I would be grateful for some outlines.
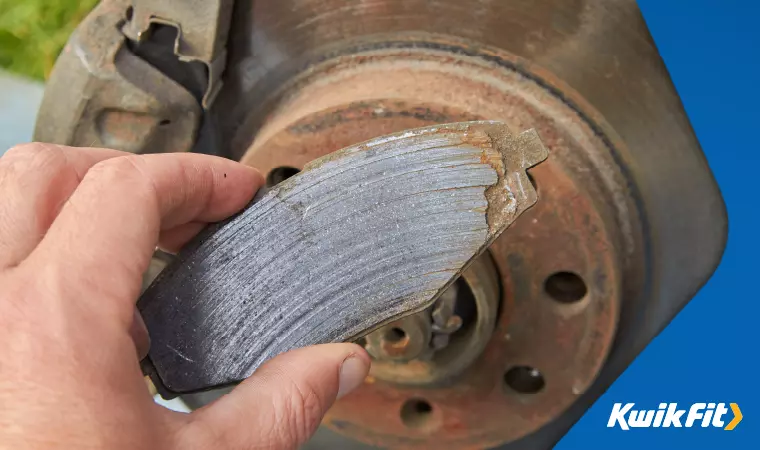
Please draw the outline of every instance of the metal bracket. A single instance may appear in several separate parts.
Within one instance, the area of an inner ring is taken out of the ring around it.
[[[180,152],[193,148],[201,121],[204,107],[209,107],[221,86],[221,77],[226,59],[225,46],[233,0],[205,1],[190,1],[105,0],[79,25],[58,60],[51,76],[40,110],[34,136],[35,140],[78,146],[96,146],[113,148],[135,153]],[[136,53],[130,41],[138,45],[147,38],[152,24],[166,24],[178,29],[173,51],[182,62],[198,61],[206,65],[208,75],[201,101],[178,80]]]
[[[226,63],[226,42],[234,0],[133,0],[130,12],[130,19],[122,28],[122,32],[133,41],[139,42],[144,39],[153,24],[162,24],[172,26],[178,30],[174,51],[181,61],[199,61],[205,64],[208,70],[208,85],[203,96],[202,105],[205,110],[212,104],[222,85],[221,77]]]

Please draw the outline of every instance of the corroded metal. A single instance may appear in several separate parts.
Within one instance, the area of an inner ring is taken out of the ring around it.
[[[177,393],[195,391],[239,381],[250,375],[264,361],[287,350],[313,344],[351,340],[386,323],[430,306],[467,266],[521,214],[536,202],[537,195],[525,172],[549,156],[534,130],[514,136],[499,122],[473,122],[416,129],[357,144],[312,162],[298,175],[279,184],[235,218],[207,232],[182,251],[141,297],[138,306],[151,336],[150,361],[158,378],[154,381]]]
[[[408,385],[423,386],[451,384],[480,357],[492,337],[497,320],[501,298],[499,274],[490,254],[486,253],[476,259],[457,281],[444,292],[434,305],[422,312],[390,323],[366,337],[366,348],[374,358],[369,379],[386,381],[393,385]],[[451,328],[444,333],[438,319],[441,315],[447,317],[444,323]],[[442,337],[446,337],[445,342],[440,343]]]
[[[210,106],[223,85],[221,79],[226,63],[226,45],[233,0],[164,1],[142,0],[104,0],[77,28],[61,54],[51,75],[38,118],[35,133],[35,140],[79,146],[109,147],[136,153],[147,153],[189,151],[195,144],[201,122],[202,109]],[[189,65],[195,62],[202,64],[202,69]],[[160,25],[173,31],[159,29]]]
[[[482,354],[450,383],[442,385],[414,385],[373,377],[367,379],[361,388],[338,401],[329,412],[325,424],[330,429],[357,441],[383,448],[488,448],[516,440],[544,426],[574,404],[595,380],[606,359],[616,332],[620,310],[621,284],[619,262],[611,248],[613,240],[589,198],[579,195],[575,183],[553,164],[553,157],[530,171],[537,183],[540,200],[505,232],[486,253],[496,265],[501,281],[500,313]],[[545,284],[554,273],[573,269],[584,281],[587,292],[573,301],[560,301],[548,293]],[[507,384],[505,376],[514,367],[528,367],[538,371],[545,384],[542,390],[519,392]],[[424,400],[431,408],[420,420],[427,424],[421,427],[410,427],[399,412],[410,399]],[[413,367],[424,367],[424,362],[397,368],[396,376],[406,375]]]
[[[176,151],[188,151],[193,146],[201,115],[201,107],[191,93],[180,84],[135,54],[128,46],[126,37],[118,30],[124,21],[130,3],[125,0],[109,0],[100,4],[79,26],[63,50],[51,74],[38,116],[34,136],[36,140],[77,146],[106,147],[137,153]]]
[[[468,445],[479,447],[513,441],[549,423],[576,401],[596,379],[613,344],[622,302],[622,275],[625,270],[628,282],[636,281],[642,237],[635,189],[627,184],[624,170],[613,157],[619,151],[595,131],[596,125],[544,85],[509,66],[509,55],[491,50],[481,56],[447,50],[441,40],[434,47],[412,39],[413,45],[386,46],[328,59],[292,79],[283,88],[276,107],[241,160],[266,172],[284,166],[299,168],[306,162],[354,142],[385,133],[443,121],[488,118],[501,120],[514,130],[536,128],[553,157],[530,172],[542,200],[507,232],[488,249],[498,275],[498,323],[481,345],[487,349],[469,365],[447,373],[448,364],[418,359],[403,364],[378,361],[371,382],[355,394],[340,400],[331,412],[326,425],[346,436],[382,447]],[[584,300],[561,308],[543,292],[543,284],[555,271],[577,273],[590,292]],[[493,390],[512,392],[504,384],[505,372],[518,362],[538,370],[547,381],[544,391],[522,396],[516,404]],[[398,411],[411,398],[424,399],[441,418],[434,432],[405,425]],[[509,333],[506,329],[527,330],[523,333]]]
[[[207,67],[208,81],[202,99],[203,108],[209,107],[222,87],[222,76],[226,62],[226,45],[233,0],[132,0],[129,12],[129,19],[121,29],[133,41],[139,42],[145,38],[154,24],[165,24],[176,28],[177,33],[173,51],[182,61],[199,61]]]

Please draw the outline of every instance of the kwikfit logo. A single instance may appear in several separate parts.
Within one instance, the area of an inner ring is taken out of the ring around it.
[[[672,427],[679,428],[683,427],[690,428],[696,425],[704,428],[711,427],[721,428],[725,430],[733,430],[743,417],[737,403],[730,403],[730,411],[724,403],[694,403],[688,409],[679,409],[677,403],[660,403],[657,410],[634,410],[635,403],[615,403],[606,426],[612,428],[617,426],[626,431],[632,428],[665,428]],[[724,417],[729,411],[733,412],[733,417],[726,426]]]

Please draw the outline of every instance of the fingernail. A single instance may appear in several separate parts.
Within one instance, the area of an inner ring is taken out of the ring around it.
[[[337,399],[349,393],[361,385],[367,374],[368,370],[367,363],[361,358],[351,354],[343,363],[340,370],[339,381],[339,389]]]

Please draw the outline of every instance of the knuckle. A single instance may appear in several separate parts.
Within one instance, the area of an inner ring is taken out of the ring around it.
[[[65,165],[66,159],[62,151],[58,146],[44,143],[28,143],[15,146],[8,150],[1,160],[9,165],[15,170],[19,171],[41,166],[48,164]]]
[[[89,170],[85,176],[86,181],[104,184],[129,185],[130,191],[138,195],[147,193],[152,187],[150,180],[146,175],[144,169],[144,161],[140,155],[125,155],[101,161],[96,164]]]
[[[90,177],[123,179],[142,175],[138,168],[140,157],[137,155],[125,155],[104,160],[97,163],[87,172]]]
[[[20,144],[10,148],[6,153],[6,157],[25,157],[32,156],[38,154],[52,151],[50,146],[46,144],[34,142],[35,143],[28,143]]]
[[[50,179],[67,170],[68,165],[66,157],[61,148],[56,145],[40,143],[29,143],[15,146],[8,150],[0,159],[0,184],[5,185],[11,185],[17,183],[19,179],[23,178],[29,174],[39,174],[39,170],[44,170],[45,178]]]

